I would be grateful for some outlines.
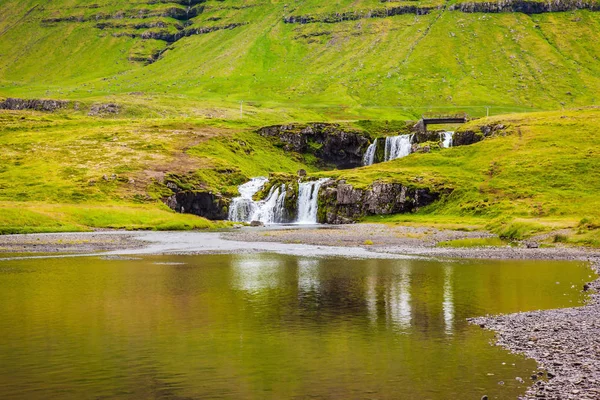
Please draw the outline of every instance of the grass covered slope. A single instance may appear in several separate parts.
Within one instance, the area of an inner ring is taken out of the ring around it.
[[[265,0],[223,1],[210,0],[189,8],[177,1],[144,2],[63,0],[50,2],[5,0],[0,7],[0,96],[94,99],[115,95],[117,100],[139,92],[159,96],[149,101],[200,102],[197,112],[216,106],[237,108],[241,99],[260,110],[289,108],[317,110],[326,118],[373,117],[395,118],[417,114],[426,109],[461,108],[476,115],[485,112],[484,106],[491,106],[494,113],[567,107],[595,104],[600,90],[600,44],[594,39],[600,33],[600,13],[583,10],[533,15],[518,13],[483,14],[449,11],[454,1],[381,2],[374,0],[323,2],[315,0],[285,3]],[[283,22],[286,16],[324,16],[350,12],[364,14],[410,4],[434,8],[426,15],[405,14],[387,17],[303,24]],[[144,59],[155,61],[147,65]]]
[[[149,228],[164,229],[208,227],[212,224],[200,217],[176,215],[160,202],[159,198],[166,195],[164,183],[170,180],[184,180],[196,189],[214,190],[229,195],[235,194],[237,186],[252,177],[280,171],[293,173],[302,168],[312,170],[301,158],[295,159],[252,131],[248,126],[239,127],[238,123],[215,120],[147,119],[104,119],[87,117],[71,112],[54,114],[0,111],[0,233],[27,231],[78,230],[86,227],[103,228]]]
[[[358,187],[365,186],[377,179],[436,189],[453,189],[451,194],[414,215],[399,215],[373,219],[379,221],[445,222],[460,225],[472,224],[491,228],[502,234],[519,238],[538,232],[562,228],[597,229],[600,206],[600,134],[600,108],[511,115],[480,119],[463,126],[461,130],[478,130],[479,126],[502,124],[506,126],[502,134],[471,145],[451,148],[424,154],[413,154],[401,159],[349,171],[340,171],[335,175]]]

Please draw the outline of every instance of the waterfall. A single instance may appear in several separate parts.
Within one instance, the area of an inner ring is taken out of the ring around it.
[[[453,143],[453,137],[454,133],[455,132],[451,131],[440,132],[440,139],[442,143],[442,147],[447,148],[452,147]]]
[[[298,204],[298,218],[297,222],[300,224],[317,224],[318,194],[320,188],[323,183],[329,180],[327,177],[316,181],[303,182],[299,183]]]
[[[231,221],[240,222],[250,222],[258,207],[258,203],[253,200],[254,195],[263,188],[268,179],[264,177],[256,177],[258,178],[253,178],[248,182],[238,187],[238,190],[241,196],[233,199],[229,209],[228,219]]]
[[[258,203],[258,206],[255,212],[252,216],[251,221],[259,221],[266,224],[281,223],[285,222],[284,218],[285,214],[285,198],[287,193],[285,184],[280,184],[282,185],[272,187],[266,199]]]
[[[406,134],[392,137],[387,137],[385,145],[385,161],[388,161],[407,156],[411,153],[412,147],[411,143],[413,138],[413,135]]]
[[[374,164],[375,157],[377,148],[377,140],[375,140],[367,149],[364,155],[363,160],[363,164],[364,166],[368,166]]]
[[[269,192],[265,199],[260,201],[254,201],[253,196],[262,189],[269,179],[263,177],[258,177],[238,187],[240,196],[232,199],[229,211],[229,220],[236,222],[246,222],[259,221],[265,224],[273,224],[290,222],[288,210],[286,210],[285,203],[288,192],[288,188],[286,184],[274,185],[270,188]],[[320,188],[323,183],[329,180],[329,177],[315,181],[299,183],[297,208],[298,212],[298,218],[297,223],[302,224],[317,224],[318,193]]]

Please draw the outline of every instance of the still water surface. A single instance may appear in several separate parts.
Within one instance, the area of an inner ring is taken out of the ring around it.
[[[511,399],[526,390],[514,377],[528,378],[536,363],[489,345],[493,334],[466,323],[466,318],[480,315],[579,305],[585,300],[580,289],[593,272],[582,263],[536,261],[465,261],[320,259],[268,254],[239,255],[147,256],[131,260],[107,260],[99,258],[77,258],[0,261],[0,399],[461,399],[479,399],[486,393],[490,398]]]

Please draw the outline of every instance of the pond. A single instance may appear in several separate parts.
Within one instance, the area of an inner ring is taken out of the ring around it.
[[[466,322],[466,317],[580,305],[586,300],[580,289],[593,273],[581,262],[460,260],[311,258],[267,253],[187,256],[139,256],[128,258],[95,257],[0,260],[0,399],[217,399],[479,399],[484,395],[499,399],[513,399],[524,392],[535,363],[490,345],[494,335]],[[525,378],[525,385],[514,378]]]

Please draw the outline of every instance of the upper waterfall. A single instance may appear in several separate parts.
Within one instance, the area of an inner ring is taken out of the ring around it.
[[[377,140],[375,140],[367,149],[363,157],[363,164],[364,166],[368,166],[374,164],[377,147]]]
[[[453,143],[453,137],[454,133],[455,132],[451,131],[440,132],[440,139],[442,143],[442,147],[447,148],[452,147]]]
[[[385,145],[385,161],[388,161],[407,156],[411,153],[412,149],[412,140],[414,135],[410,134],[401,135],[392,137],[387,137]]]

